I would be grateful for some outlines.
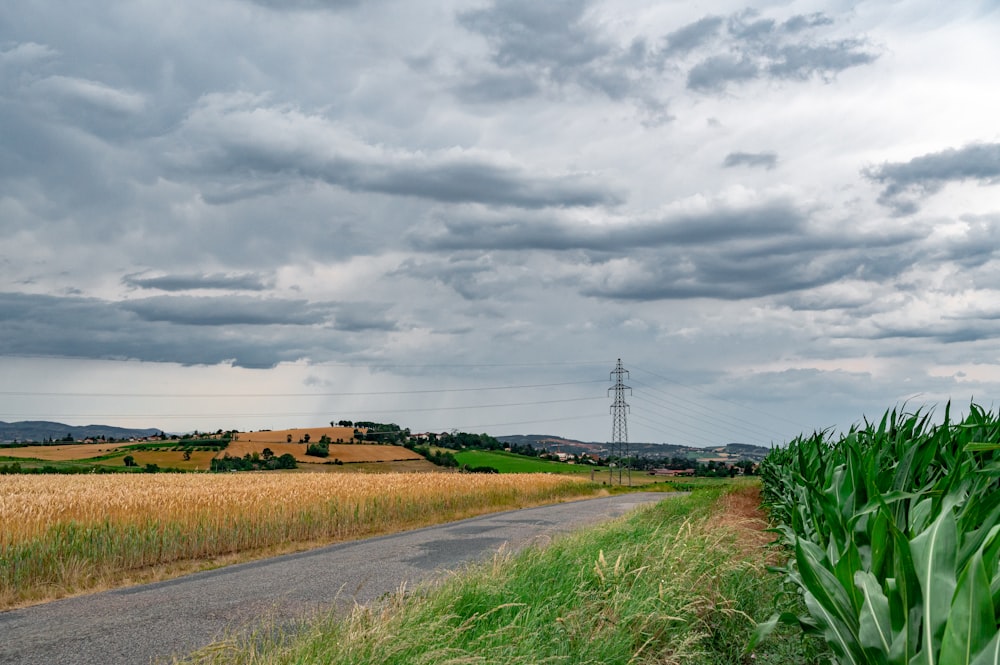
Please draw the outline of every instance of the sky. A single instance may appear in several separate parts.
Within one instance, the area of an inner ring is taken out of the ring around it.
[[[612,435],[610,377],[619,358],[628,372],[629,440],[707,446],[735,441],[771,445],[812,430],[842,430],[892,409],[994,408],[1000,380],[1000,5],[996,0],[818,1],[459,0],[144,0],[140,2],[4,0],[0,13],[0,419],[161,428],[167,432],[319,426],[340,419],[395,422],[414,431],[458,429],[499,435],[538,433],[605,442]]]

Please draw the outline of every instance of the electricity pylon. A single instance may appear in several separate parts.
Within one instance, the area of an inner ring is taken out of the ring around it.
[[[625,401],[625,393],[627,389],[631,395],[631,388],[623,384],[623,380],[629,373],[624,368],[619,357],[616,367],[609,375],[616,384],[607,390],[609,394],[614,390],[614,400],[610,408],[612,419],[611,457],[618,457],[618,483],[622,484],[622,470],[623,465],[627,466],[627,477],[628,483],[631,487],[631,463],[628,442],[627,414],[630,407]],[[610,484],[614,484],[614,467],[609,466]]]

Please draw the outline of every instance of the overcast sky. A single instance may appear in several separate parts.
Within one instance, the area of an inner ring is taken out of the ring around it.
[[[0,421],[38,419],[162,428],[168,431],[320,425],[339,418],[392,421],[416,430],[469,429],[493,434],[548,433],[604,442],[611,435],[607,378],[618,357],[630,371],[630,439],[710,446],[736,440],[767,445],[815,428],[843,428],[894,406],[994,405],[1000,385],[1000,7],[996,0],[682,2],[570,0],[258,0],[91,2],[4,0],[0,10]]]

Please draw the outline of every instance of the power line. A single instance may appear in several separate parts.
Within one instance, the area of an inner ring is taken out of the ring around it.
[[[552,418],[511,422],[486,424],[455,426],[445,429],[458,429],[467,431],[478,428],[497,427],[504,426],[529,424],[585,420],[597,418],[604,418],[605,416],[600,414],[585,416],[574,416],[558,418]]]
[[[801,424],[779,415],[774,414],[767,412],[755,407],[751,407],[740,403],[705,391],[656,373],[642,368],[635,368],[641,371],[678,386],[707,396],[713,399],[735,405],[758,414],[763,414],[775,419],[781,420],[787,423],[794,425],[798,428],[805,430],[809,429]]]
[[[372,410],[368,409],[355,409],[362,414],[424,413],[432,413],[443,411],[501,408],[587,401],[604,400],[603,396],[538,401],[441,407]],[[54,414],[50,417],[69,418],[80,418],[84,417],[107,418],[173,418],[202,417],[201,414],[174,414]],[[308,412],[234,413],[213,414],[205,417],[275,417],[312,416],[316,415],[315,411]],[[3,417],[34,417],[16,413],[3,413]]]
[[[352,392],[269,393],[112,393],[66,392],[16,391],[0,391],[0,395],[11,396],[68,397],[107,397],[120,398],[125,397],[148,398],[198,398],[291,397],[333,397],[356,396],[402,395],[446,393],[477,392],[520,389],[542,388],[599,383],[605,383],[605,380],[593,380],[539,384],[432,389],[388,391]]]
[[[745,437],[750,436],[754,438],[769,439],[779,438],[784,439],[784,435],[775,436],[775,434],[748,422],[732,424],[713,418],[704,418],[693,412],[685,412],[659,400],[650,400],[636,395],[636,399],[657,409],[671,412],[668,417],[675,419],[682,419],[681,424],[674,420],[674,425],[679,425],[715,436],[723,434],[728,437]]]

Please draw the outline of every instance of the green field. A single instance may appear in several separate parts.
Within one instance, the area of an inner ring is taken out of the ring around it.
[[[608,473],[608,468],[589,465],[571,464],[536,458],[500,451],[465,450],[461,451],[452,451],[460,465],[472,467],[493,467],[501,473],[535,473],[590,474],[592,469],[597,473]]]

